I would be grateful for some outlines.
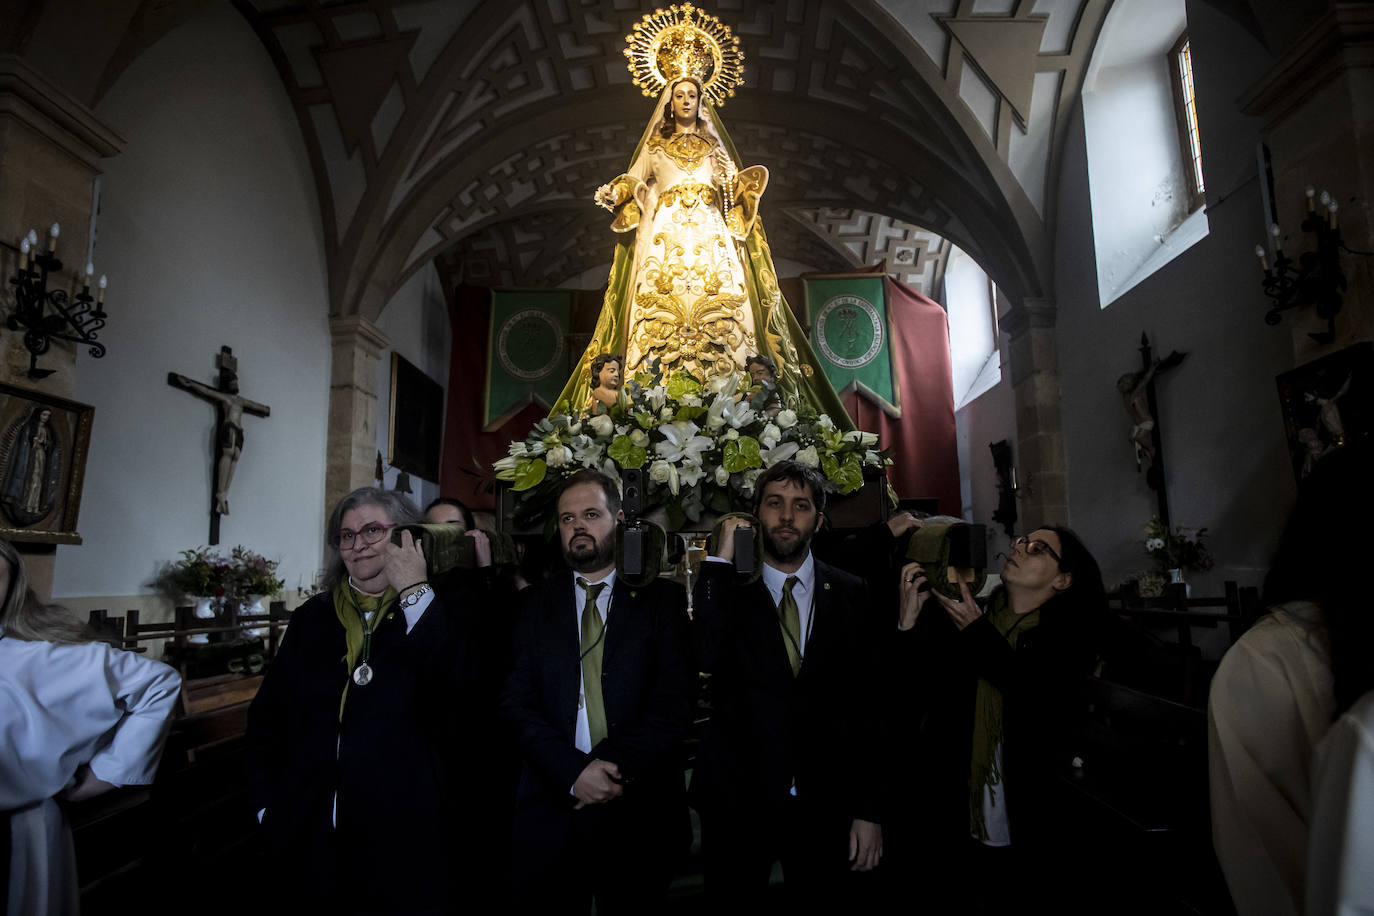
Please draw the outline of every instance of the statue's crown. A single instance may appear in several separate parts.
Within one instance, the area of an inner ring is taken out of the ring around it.
[[[743,53],[738,49],[739,41],[717,17],[705,13],[691,4],[674,5],[665,10],[660,9],[643,17],[626,37],[628,66],[635,82],[647,97],[655,95],[678,78],[692,77],[701,84],[703,93],[714,105],[722,105],[742,81]]]

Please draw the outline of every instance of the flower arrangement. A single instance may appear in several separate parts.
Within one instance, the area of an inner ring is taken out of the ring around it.
[[[279,561],[271,561],[256,553],[241,546],[235,546],[232,551],[233,583],[232,592],[240,596],[260,595],[262,596],[273,595],[280,591],[284,584],[284,580],[275,576]]]
[[[1195,538],[1189,535],[1190,529],[1174,527],[1171,531],[1156,516],[1143,526],[1145,534],[1144,543],[1145,550],[1155,561],[1161,570],[1181,569],[1185,572],[1205,571],[1213,567],[1213,558],[1203,542],[1206,535],[1206,528],[1197,530]]]
[[[776,409],[772,384],[750,385],[738,372],[716,377],[705,383],[681,370],[663,380],[655,364],[626,382],[614,405],[597,404],[587,411],[572,413],[566,402],[560,402],[551,416],[536,423],[525,440],[511,442],[508,456],[495,463],[498,479],[508,481],[521,496],[516,518],[525,522],[549,511],[560,479],[582,468],[598,469],[615,478],[625,469],[645,469],[645,511],[664,506],[672,529],[705,514],[747,508],[752,502],[754,483],[767,466],[790,459],[819,469],[833,493],[849,494],[862,487],[865,468],[882,469],[891,462],[874,433],[839,430],[828,415],[807,416],[790,409]]]
[[[158,579],[158,584],[175,595],[241,598],[251,595],[271,595],[279,591],[285,583],[274,575],[279,562],[268,560],[256,553],[241,546],[236,546],[228,560],[207,546],[181,551],[179,560],[167,565]]]
[[[181,551],[179,560],[167,565],[159,579],[159,583],[170,592],[181,595],[222,597],[226,594],[232,573],[232,565],[207,546]]]

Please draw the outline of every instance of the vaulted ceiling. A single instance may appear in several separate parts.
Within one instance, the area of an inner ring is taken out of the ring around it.
[[[407,276],[435,261],[448,280],[524,286],[562,285],[609,261],[612,237],[591,195],[598,185],[623,171],[653,105],[631,83],[622,52],[625,36],[652,4],[612,0],[235,0],[273,58],[296,112],[314,172],[326,236],[332,313],[375,318]],[[723,0],[702,4],[738,34],[745,57],[744,85],[720,112],[744,162],[765,164],[772,173],[763,213],[775,257],[825,270],[884,260],[914,286],[934,287],[951,243],[972,254],[1013,301],[1050,293],[1056,166],[1071,111],[1110,0]],[[71,38],[59,27],[81,7],[86,55],[54,55],[55,79],[92,104],[145,47],[208,4],[206,0],[116,0],[99,6],[100,29],[90,24],[90,4],[0,1],[18,25],[0,48],[37,58]],[[1245,0],[1212,0],[1223,11],[1256,21]]]

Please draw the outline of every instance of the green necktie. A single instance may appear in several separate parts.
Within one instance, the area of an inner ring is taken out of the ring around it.
[[[782,597],[779,607],[779,620],[790,665],[794,677],[798,674],[802,663],[800,643],[801,628],[799,610],[792,593],[793,588],[799,580],[796,576],[789,576],[784,585]]]
[[[597,599],[606,582],[592,584],[580,577],[576,580],[583,589],[586,595],[581,615],[581,663],[585,704],[592,748],[607,737],[607,724],[602,694],[601,677],[604,642],[604,623],[597,609]]]

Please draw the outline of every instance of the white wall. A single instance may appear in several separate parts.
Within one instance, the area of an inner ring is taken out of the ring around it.
[[[451,333],[445,298],[437,271],[432,265],[426,265],[414,274],[385,306],[378,320],[378,326],[389,339],[390,349],[383,351],[379,365],[377,422],[378,450],[383,457],[385,487],[394,490],[398,471],[386,463],[389,453],[391,353],[395,352],[424,372],[447,391]],[[411,473],[411,497],[421,509],[440,494],[437,481],[425,481]]]
[[[102,361],[79,356],[74,397],[96,407],[79,527],[85,544],[58,548],[53,593],[78,609],[100,597],[145,595],[161,563],[208,541],[215,413],[211,405],[167,383],[170,371],[213,385],[219,346],[229,344],[238,360],[242,396],[270,405],[271,418],[245,417],[245,446],[230,493],[231,514],[221,520],[221,544],[226,550],[239,543],[281,562],[279,573],[291,587],[309,583],[322,560],[323,496],[330,357],[322,234],[314,187],[296,120],[269,57],[242,17],[227,5],[214,7],[171,32],[135,62],[103,100],[96,114],[129,140],[126,152],[107,162],[95,263],[110,274],[108,354]]]
[[[1082,115],[1086,131],[1099,301],[1104,308],[1167,259],[1172,258],[1205,233],[1205,225],[1198,225],[1185,243],[1160,253],[1166,239],[1188,216],[1188,194],[1177,130],[1167,52],[1186,25],[1183,0],[1120,0],[1109,13],[1082,93]],[[1210,171],[1210,150],[1203,145],[1204,171]]]
[[[1131,425],[1114,384],[1122,374],[1139,369],[1139,336],[1147,332],[1158,357],[1176,349],[1187,352],[1186,361],[1157,385],[1171,514],[1176,525],[1208,529],[1218,568],[1194,582],[1209,594],[1219,594],[1222,580],[1233,577],[1243,585],[1259,585],[1296,487],[1287,454],[1274,377],[1293,366],[1289,329],[1264,325],[1265,304],[1252,250],[1262,218],[1254,155],[1258,125],[1237,111],[1235,102],[1269,63],[1267,55],[1246,32],[1205,3],[1195,3],[1187,11],[1193,38],[1204,151],[1209,172],[1232,177],[1229,185],[1208,187],[1209,235],[1102,311],[1096,303],[1097,283],[1090,257],[1092,232],[1086,184],[1087,166],[1081,114],[1075,113],[1063,159],[1056,264],[1057,327],[1071,522],[1100,560],[1109,584],[1152,564],[1141,548],[1141,527],[1155,511],[1155,496],[1136,472],[1129,437]]]

